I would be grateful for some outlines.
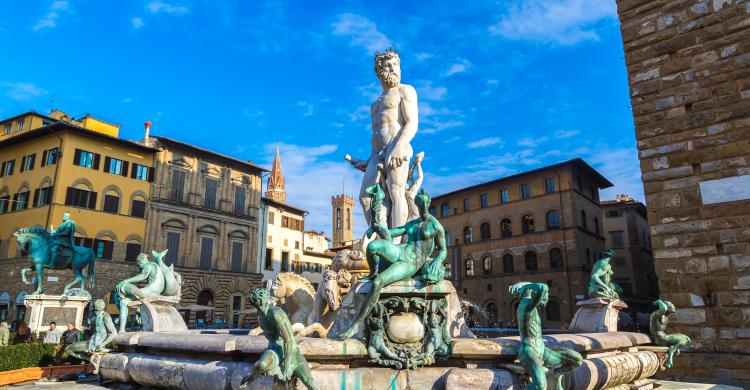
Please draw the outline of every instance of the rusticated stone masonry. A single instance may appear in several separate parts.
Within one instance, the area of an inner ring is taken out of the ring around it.
[[[675,368],[664,373],[686,379],[699,377],[709,381],[750,387],[750,226],[750,73],[750,2],[746,0],[617,0],[629,80],[632,108],[653,244],[655,263],[662,298],[670,300],[679,308],[670,323],[673,330],[688,334],[694,340],[687,353],[677,359]]]

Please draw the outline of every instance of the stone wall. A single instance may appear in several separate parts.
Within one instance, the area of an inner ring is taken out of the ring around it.
[[[693,340],[689,355],[676,359],[676,367],[665,374],[682,378],[702,377],[710,381],[750,386],[750,254],[750,85],[750,3],[746,0],[678,1],[671,0],[617,0],[630,86],[632,107],[661,296],[674,302],[678,309],[670,324],[673,330],[687,333]]]
[[[183,267],[174,267],[183,276],[182,300],[180,305],[184,306],[198,303],[197,299],[200,291],[209,290],[213,296],[213,318],[225,318],[225,312],[230,312],[234,295],[242,295],[241,310],[250,309],[250,304],[246,297],[250,290],[261,286],[261,275],[256,273],[237,273],[213,270],[205,270]],[[102,298],[109,303],[109,295],[119,281],[139,273],[136,263],[119,261],[97,260],[95,266],[95,289],[87,288],[94,298]],[[12,301],[22,290],[30,294],[36,286],[28,286],[22,283],[20,272],[21,268],[27,267],[29,263],[27,258],[2,259],[3,268],[0,272],[0,294],[7,291]],[[72,282],[73,276],[70,270],[61,270],[55,271],[45,270],[43,285],[48,294],[61,294],[66,283]],[[256,325],[257,316],[253,314],[241,315],[240,326],[248,327]],[[17,320],[12,308],[9,319],[13,321]],[[48,276],[57,277],[58,281],[48,281]],[[195,320],[195,314],[192,314],[191,322]]]

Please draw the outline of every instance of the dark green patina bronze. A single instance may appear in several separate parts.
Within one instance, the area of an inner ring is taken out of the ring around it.
[[[620,299],[619,294],[622,290],[621,287],[612,281],[613,272],[610,261],[614,253],[610,248],[609,250],[602,252],[601,259],[596,262],[593,267],[589,284],[588,285],[588,292],[589,298],[595,298],[599,297],[603,298]]]
[[[96,299],[93,304],[94,309],[94,313],[89,319],[89,323],[93,325],[94,333],[88,341],[79,341],[68,346],[65,350],[69,355],[84,360],[90,360],[92,354],[98,352],[102,352],[105,347],[112,341],[117,334],[115,326],[109,314],[105,310],[106,305],[103,299]]]
[[[680,348],[691,343],[691,339],[687,335],[676,333],[667,335],[666,330],[668,323],[668,316],[676,311],[675,307],[670,301],[662,300],[657,300],[653,302],[659,308],[650,315],[650,332],[654,343],[660,346],[664,346],[668,347],[667,359],[663,366],[670,369],[673,365],[673,358],[675,354],[679,354]]]

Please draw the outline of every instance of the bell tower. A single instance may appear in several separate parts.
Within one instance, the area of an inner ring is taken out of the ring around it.
[[[267,190],[265,193],[265,197],[272,199],[277,202],[281,203],[285,203],[286,198],[285,185],[285,181],[282,174],[281,169],[279,149],[278,144],[276,147],[276,152],[270,175],[267,184]]]
[[[343,194],[332,197],[332,235],[333,241],[332,246],[337,247],[348,241],[352,241],[353,237],[353,215],[354,201],[352,197]]]

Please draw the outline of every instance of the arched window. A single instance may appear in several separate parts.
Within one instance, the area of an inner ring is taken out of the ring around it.
[[[548,230],[557,229],[561,228],[560,227],[560,222],[559,213],[555,210],[553,210],[548,212],[546,217],[547,227]]]
[[[531,251],[527,251],[524,256],[525,262],[525,267],[526,271],[534,271],[538,269],[537,259],[537,255],[535,252]]]
[[[467,276],[473,276],[474,274],[473,260],[471,259],[467,259],[465,262],[465,271]]]
[[[581,224],[584,229],[587,229],[587,218],[585,210],[582,210],[581,213],[581,220],[582,220]]]
[[[351,211],[350,209],[346,209],[346,228],[347,230],[351,230]]]
[[[341,229],[341,210],[342,209],[338,208],[336,210],[336,230]]]
[[[554,248],[550,250],[549,255],[550,267],[551,269],[555,269],[562,268],[563,266],[563,260],[562,251],[558,248]]]
[[[491,238],[491,228],[489,223],[485,222],[480,225],[480,236],[482,240],[489,239]]]
[[[509,254],[507,254],[503,256],[503,272],[506,273],[513,273],[514,271],[514,260],[513,255]]]
[[[501,222],[501,237],[504,238],[511,237],[512,235],[512,227],[510,219],[505,218]]]
[[[529,233],[533,233],[534,231],[534,219],[532,215],[531,214],[527,214],[522,217],[522,230],[524,234]]]
[[[464,239],[464,243],[466,243],[467,244],[472,242],[472,231],[470,226],[468,226],[463,229]]]
[[[488,325],[492,327],[497,327],[498,323],[498,308],[496,304],[494,302],[490,302],[486,307],[486,311],[488,319],[489,324]]]
[[[213,307],[214,299],[213,293],[209,289],[204,289],[199,292],[197,299],[197,304],[199,305]],[[210,324],[210,318],[211,317],[207,318],[207,311],[196,311],[196,322],[198,326],[204,326]]]
[[[491,274],[492,270],[492,265],[491,267],[492,259],[490,256],[485,256],[482,261],[483,265],[483,274]]]
[[[546,306],[546,317],[548,321],[561,321],[560,304],[554,299],[550,299]]]

